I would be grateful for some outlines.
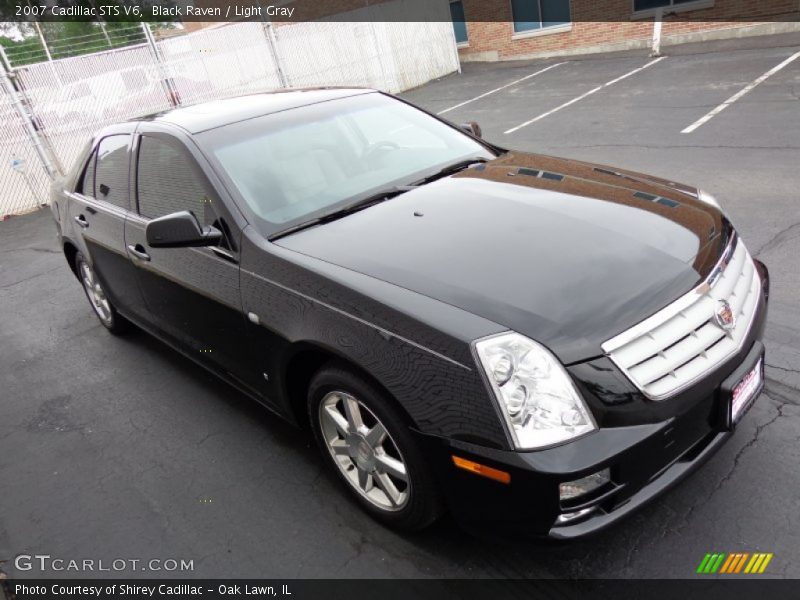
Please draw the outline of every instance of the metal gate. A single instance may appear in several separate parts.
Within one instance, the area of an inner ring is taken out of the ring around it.
[[[156,41],[146,26],[142,43],[111,50],[10,68],[0,101],[0,216],[24,212],[47,202],[50,177],[69,170],[89,137],[105,125],[181,105],[280,88],[322,85],[351,85],[400,92],[460,69],[448,4],[421,0],[396,0],[338,16],[337,20],[275,25],[262,22],[230,23],[188,34]],[[415,23],[396,22],[412,8],[429,20]]]

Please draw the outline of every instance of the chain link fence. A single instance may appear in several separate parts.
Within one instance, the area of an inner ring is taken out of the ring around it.
[[[397,22],[413,3],[417,12],[422,1],[427,12],[448,11],[447,3],[426,3],[421,0],[396,0],[353,12],[351,21],[336,20],[274,25],[260,22],[230,23],[156,41],[148,29],[142,27],[142,41],[131,36],[132,45],[31,64],[14,64],[0,100],[0,162],[0,216],[27,211],[47,202],[49,177],[41,152],[36,152],[36,143],[41,144],[55,174],[68,172],[91,135],[106,125],[177,106],[280,88],[331,85],[370,87],[398,93],[460,69],[451,22],[441,16],[417,23]],[[25,117],[35,126],[25,128]]]
[[[190,35],[168,39],[157,43],[161,71],[157,76],[168,81],[179,103],[191,104],[243,94],[277,89],[282,87],[278,66],[269,43],[269,33],[265,24],[259,23],[241,23],[198,32]]]
[[[45,200],[50,180],[39,159],[26,129],[25,121],[16,108],[12,96],[3,85],[0,94],[0,220],[7,215],[24,213],[39,207]]]

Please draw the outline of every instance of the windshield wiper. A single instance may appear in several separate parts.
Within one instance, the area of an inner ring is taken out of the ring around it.
[[[357,201],[338,209],[314,218],[308,220],[275,233],[268,237],[269,241],[274,241],[292,233],[321,224],[336,220],[364,209],[389,199],[413,189],[415,185],[407,186],[394,186],[377,192]]]
[[[486,163],[489,159],[482,157],[471,157],[446,166],[432,174],[427,176],[415,183],[415,185],[422,185],[453,174],[461,171],[477,163]]]
[[[419,186],[461,171],[475,164],[489,162],[486,157],[471,157],[446,166],[416,182],[403,186],[394,186],[377,192],[355,202],[333,211],[300,223],[275,233],[268,237],[271,242],[288,235],[311,227],[338,219],[394,197]]]

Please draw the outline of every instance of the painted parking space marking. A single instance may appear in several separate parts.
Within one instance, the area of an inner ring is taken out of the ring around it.
[[[585,93],[541,114],[534,118],[520,124],[505,131],[504,134],[510,134],[549,116],[596,93],[601,90],[611,86],[657,63],[666,58],[662,56],[651,61],[646,64],[594,88]]]
[[[795,60],[800,56],[800,50],[750,83],[741,90],[719,105],[702,117],[681,131],[681,133],[691,133],[745,95],[757,86]]]
[[[566,63],[564,62],[553,64],[528,75],[477,96],[438,112],[437,114],[441,115],[471,103],[520,83]]]

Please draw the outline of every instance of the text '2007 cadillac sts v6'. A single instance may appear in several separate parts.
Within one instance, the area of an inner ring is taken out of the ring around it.
[[[763,388],[763,334],[769,288],[767,268],[752,257],[714,199],[696,189],[646,175],[576,161],[501,149],[480,139],[475,125],[455,126],[389,95],[360,89],[310,89],[249,96],[182,108],[109,127],[96,134],[70,176],[54,187],[52,206],[65,254],[103,326],[117,334],[134,322],[289,420],[310,425],[327,465],[365,510],[384,523],[410,529],[425,527],[447,508],[468,528],[505,534],[573,538],[602,529],[648,501],[695,468],[726,439]]]

